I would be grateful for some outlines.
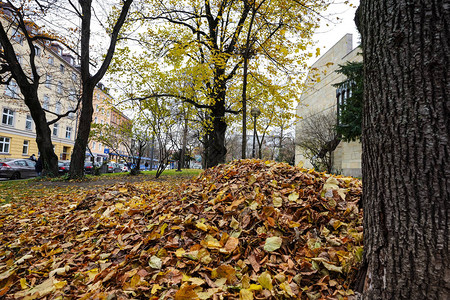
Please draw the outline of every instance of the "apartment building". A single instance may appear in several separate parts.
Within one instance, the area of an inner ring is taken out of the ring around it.
[[[116,128],[125,125],[123,124],[131,125],[131,120],[114,106],[114,99],[108,92],[107,88],[103,84],[99,83],[94,90],[93,107],[94,110],[93,115],[93,124],[110,125]],[[91,152],[94,157],[95,161],[101,163],[106,160],[119,160],[116,154],[127,156],[127,150],[123,144],[118,145],[118,153],[116,153],[106,145],[103,145],[101,142],[93,140],[90,141],[88,146],[90,150],[86,154],[86,159],[90,159]]]
[[[80,75],[73,56],[65,51],[58,43],[43,43],[35,42],[33,51],[37,54],[35,60],[40,80],[38,92],[42,107],[48,111],[46,115],[48,121],[54,119],[57,114],[62,114],[76,107],[78,99]],[[34,124],[28,108],[25,104],[19,88],[13,79],[9,84],[0,86],[0,107],[2,115],[0,125],[0,158],[16,158],[27,157],[33,154],[38,155],[38,148],[35,140],[36,136]],[[56,154],[60,160],[69,160],[72,152],[75,139],[77,124],[77,118],[75,112],[61,119],[51,126],[52,136],[52,141]],[[22,34],[10,21],[7,10],[0,10],[0,20],[9,34],[19,62],[32,79],[29,57],[31,51],[24,41]]]
[[[302,126],[306,119],[319,114],[325,114],[329,113],[333,114],[337,117],[340,102],[350,91],[342,91],[332,85],[345,80],[345,76],[336,72],[339,67],[349,61],[362,61],[362,56],[357,54],[362,51],[358,48],[353,48],[353,39],[352,34],[346,34],[331,48],[313,64],[307,78],[303,92],[296,113],[300,118],[296,125],[296,139],[298,140],[303,131]],[[333,172],[339,173],[349,176],[361,177],[361,159],[362,149],[360,141],[348,142],[341,142],[332,154],[332,162]],[[302,148],[296,145],[295,150],[295,163],[303,162],[304,166],[309,168],[313,167],[307,156]]]

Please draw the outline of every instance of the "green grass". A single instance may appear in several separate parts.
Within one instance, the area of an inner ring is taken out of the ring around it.
[[[204,170],[194,169],[182,169],[181,173],[176,171],[172,169],[168,169],[163,172],[160,177],[163,178],[163,177],[178,178],[190,178],[196,176],[197,176]],[[104,173],[99,176],[91,175],[85,175],[86,180],[95,180],[102,177],[110,177],[129,176],[129,172],[122,172],[118,173]],[[154,177],[156,176],[156,170],[152,170],[154,171],[141,171],[140,174],[145,176]]]
[[[42,193],[39,189],[32,189],[30,188],[37,185],[35,179],[25,179],[23,180],[12,180],[0,181],[0,206],[14,201],[18,199],[30,196],[32,194],[38,196]]]
[[[21,199],[25,199],[31,197],[36,197],[45,196],[49,194],[57,192],[62,193],[68,192],[74,187],[56,187],[44,186],[44,182],[63,182],[67,180],[67,176],[63,176],[54,178],[44,177],[40,177],[22,180],[12,180],[0,181],[0,206]],[[165,180],[176,179],[189,179],[199,175],[204,170],[192,169],[184,169],[180,172],[170,169],[164,171],[159,178]],[[127,176],[130,176],[128,172],[123,172],[121,173],[106,173],[99,176],[90,175],[86,175],[83,179],[74,181],[97,181],[101,182],[102,179]],[[137,176],[144,176],[146,181],[155,178],[156,170],[151,171],[143,171]]]
[[[186,177],[190,178],[196,176],[197,176],[204,170],[194,169],[182,169],[182,171],[181,172],[177,172],[177,171],[173,169],[168,169],[170,170],[165,170],[161,175],[161,177]],[[152,170],[154,171],[142,171],[142,174],[147,175],[156,176],[156,170]]]

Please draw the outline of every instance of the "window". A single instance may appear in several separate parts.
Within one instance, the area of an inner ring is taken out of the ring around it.
[[[95,149],[96,143],[97,142],[93,142],[92,145],[93,145],[92,148]]]
[[[19,64],[22,65],[22,60],[23,62],[22,57],[21,55],[20,55],[16,55],[16,58]]]
[[[99,112],[99,105],[97,103],[96,108],[96,112]]]
[[[54,65],[54,59],[51,55],[48,60],[48,64],[53,65]]]
[[[60,64],[60,72],[63,73],[64,73],[65,69],[64,65],[62,64]]]
[[[101,124],[103,125],[104,124],[104,120],[101,120]]]
[[[99,143],[98,148],[99,152],[100,151],[102,146],[101,143]]]
[[[40,47],[36,46],[34,46],[35,55],[38,56],[40,56],[41,52],[41,51]]]
[[[22,155],[28,155],[29,143],[29,141],[28,140],[24,140],[23,145]]]
[[[72,119],[75,118],[75,113],[71,112],[69,113],[68,117]],[[69,106],[69,110],[71,111],[75,110],[75,107],[71,106],[70,108]]]
[[[95,116],[94,123],[97,123],[98,122],[98,118],[96,117]]]
[[[73,89],[72,88],[69,92],[68,100],[69,99],[71,101],[75,101],[77,96],[76,95],[76,91]]]
[[[18,98],[18,88],[17,83],[13,80],[11,80],[8,84],[5,91],[5,94],[10,97],[14,98]]]
[[[66,127],[66,132],[65,136],[67,139],[71,139],[72,127]]]
[[[337,114],[338,118],[337,119],[338,125],[343,125],[340,121],[342,113],[342,107],[347,103],[347,99],[351,96],[351,84],[346,83],[344,86],[340,87],[336,90],[337,108]]]
[[[13,162],[14,165],[22,167],[26,167],[27,165],[26,161],[24,160],[17,160]]]
[[[53,129],[53,136],[58,136],[58,124],[54,124]]]
[[[46,76],[45,86],[48,88],[51,88],[52,78],[52,76],[48,74]]]
[[[0,153],[9,153],[10,143],[10,138],[4,137],[0,137]]]
[[[13,126],[14,117],[14,113],[11,109],[5,108],[3,110],[2,120],[2,124],[9,125]]]
[[[50,100],[48,95],[44,95],[43,108],[47,110],[49,109],[49,104]]]
[[[61,114],[61,102],[56,102],[55,107],[55,113],[57,114]]]
[[[77,81],[77,76],[75,72],[72,72],[72,79],[73,81]]]
[[[20,44],[21,45],[23,44],[23,40],[22,35],[18,32],[17,31],[13,34],[12,39],[13,40]]]
[[[57,87],[57,93],[62,94],[63,90],[63,82],[61,81],[59,81]]]
[[[25,129],[28,130],[32,130],[32,123],[33,121],[31,116],[29,115],[27,115],[26,118]]]

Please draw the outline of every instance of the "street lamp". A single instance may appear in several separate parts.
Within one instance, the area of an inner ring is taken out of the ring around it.
[[[253,107],[251,110],[251,114],[254,118],[254,131],[253,140],[252,157],[254,158],[256,157],[256,153],[255,142],[257,132],[256,129],[256,119],[261,113],[261,112],[258,107]]]

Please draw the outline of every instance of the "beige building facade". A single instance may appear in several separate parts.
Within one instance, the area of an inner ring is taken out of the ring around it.
[[[333,114],[337,117],[337,88],[332,85],[345,80],[345,76],[335,72],[339,67],[349,61],[362,61],[362,57],[359,53],[361,48],[353,48],[353,38],[352,34],[347,34],[315,62],[312,66],[305,83],[305,87],[295,114],[300,117],[296,124],[296,140],[302,135],[302,124],[306,118],[319,114]],[[360,142],[341,142],[332,154],[332,158],[333,172],[349,176],[361,177],[361,156],[362,150]],[[312,164],[302,148],[296,145],[295,152],[295,164],[302,162],[305,167],[312,168]]]
[[[63,52],[63,48],[57,44],[45,43],[34,43],[35,60],[40,80],[38,92],[42,107],[48,111],[46,115],[49,122],[57,116],[75,108],[78,100],[79,82],[80,76],[73,57],[69,54]],[[19,158],[28,157],[32,154],[38,155],[38,149],[35,140],[36,136],[34,123],[28,108],[25,104],[19,88],[13,79],[9,84],[0,86],[0,107],[2,115],[0,125],[0,158]],[[69,160],[73,149],[77,125],[76,113],[72,113],[50,126],[52,133],[52,141],[56,154],[60,160]],[[29,57],[30,51],[21,34],[8,20],[8,15],[1,15],[0,20],[8,31],[19,62],[32,79]]]
[[[130,124],[131,122],[129,118],[116,108],[114,106],[114,101],[113,96],[109,95],[108,91],[103,84],[99,83],[94,90],[93,105],[94,112],[93,113],[93,124],[110,125],[116,127],[122,126],[122,124]],[[124,145],[119,145],[118,147],[117,153],[113,153],[112,149],[109,149],[107,145],[103,145],[101,142],[92,139],[88,145],[96,162],[101,163],[111,159],[119,162],[120,158],[115,154],[123,155],[127,155],[128,153]],[[90,153],[88,151],[86,159],[89,160]]]

